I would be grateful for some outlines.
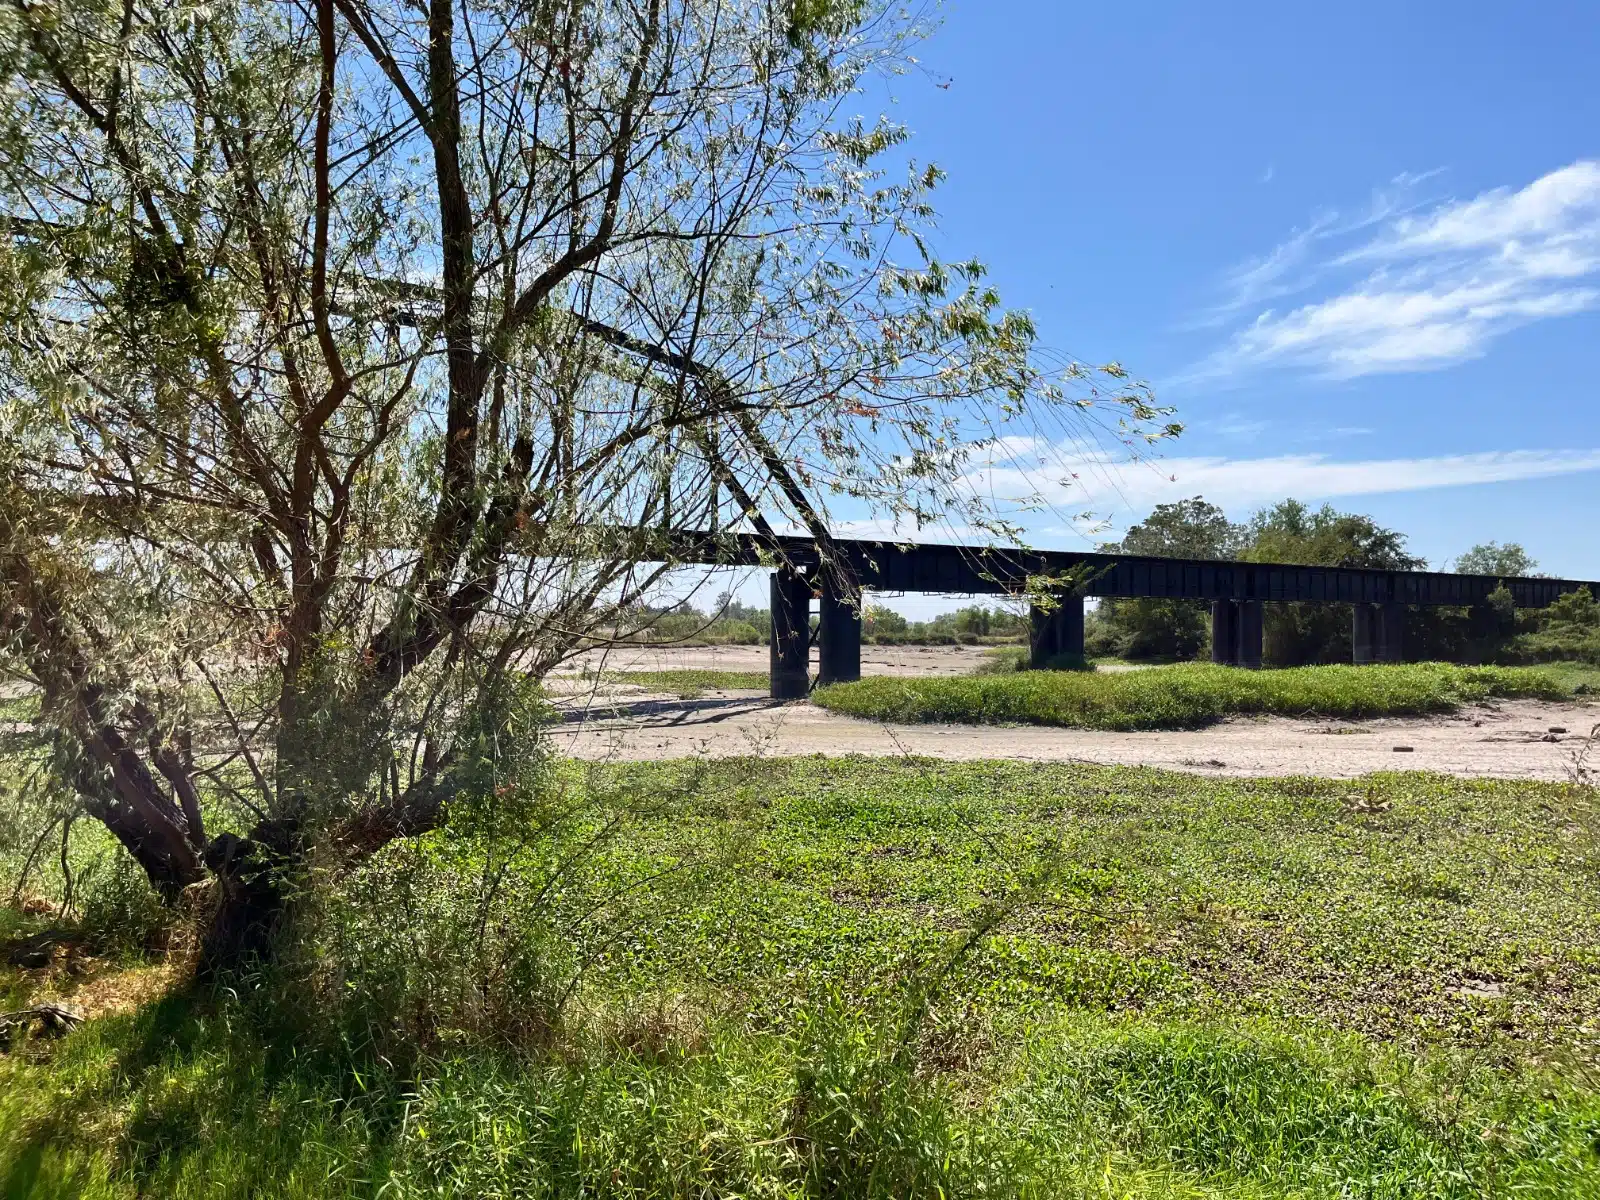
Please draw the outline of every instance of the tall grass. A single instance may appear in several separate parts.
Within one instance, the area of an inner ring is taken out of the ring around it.
[[[1340,718],[1364,718],[1451,712],[1463,704],[1492,697],[1515,697],[1559,700],[1571,697],[1571,688],[1541,670],[1423,664],[1392,666],[1323,666],[1259,672],[1197,664],[1115,673],[1032,671],[967,677],[921,678],[878,677],[817,689],[812,699],[824,708],[858,717],[901,722],[1024,723],[1110,730],[1195,729],[1233,715],[1262,714]]]
[[[986,1086],[968,1087],[927,1060],[900,1064],[881,1044],[882,1024],[825,1000],[798,1009],[791,1030],[757,1032],[725,1022],[692,1039],[640,1047],[597,1041],[527,1060],[467,1050],[417,1063],[409,1073],[361,1054],[309,1051],[235,999],[176,998],[75,1034],[47,1067],[0,1059],[0,1187],[8,1198],[124,1200],[147,1196],[294,1198],[387,1197],[1059,1197],[1346,1197],[1455,1200],[1506,1194],[1557,1200],[1600,1188],[1596,1099],[1486,1070],[1434,1064],[1433,1093],[1418,1086],[1417,1069],[1350,1038],[1323,1047],[1292,1044],[1272,1031],[1086,1017],[1029,1031]]]

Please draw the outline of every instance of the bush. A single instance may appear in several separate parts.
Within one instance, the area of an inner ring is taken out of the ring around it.
[[[1002,675],[1030,669],[1031,650],[1025,646],[1002,646],[987,651],[983,659],[973,670],[974,675]]]
[[[1119,730],[1195,728],[1234,714],[1268,714],[1354,718],[1448,712],[1463,703],[1492,696],[1562,699],[1571,691],[1546,674],[1530,670],[1426,664],[1403,666],[1332,666],[1261,672],[1193,664],[1120,673],[1041,671],[936,679],[874,678],[816,689],[812,698],[819,706],[859,717],[907,722],[1022,723]]]
[[[706,628],[704,640],[711,644],[754,645],[762,643],[765,639],[761,632],[753,625],[744,621],[725,620],[715,622]]]
[[[79,896],[80,924],[92,948],[101,953],[136,953],[157,951],[165,948],[171,930],[178,918],[174,910],[165,906],[149,884],[146,877],[129,856],[112,851],[98,856],[79,878],[75,886]]]

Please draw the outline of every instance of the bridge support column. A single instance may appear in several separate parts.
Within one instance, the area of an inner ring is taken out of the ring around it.
[[[1212,601],[1212,634],[1211,661],[1218,665],[1236,665],[1240,657],[1240,608],[1233,600],[1219,600]]]
[[[862,600],[859,593],[850,596],[829,573],[825,578],[819,606],[819,667],[818,684],[858,681],[861,677]]]
[[[1405,615],[1404,604],[1390,602],[1375,607],[1376,636],[1375,641],[1375,660],[1382,663],[1399,663],[1403,661],[1403,642]]]
[[[1084,660],[1084,601],[1081,595],[1059,596],[1056,606],[1047,611],[1035,602],[1030,608],[1030,666],[1035,669],[1045,669],[1053,660],[1068,659],[1077,664]]]
[[[1256,600],[1236,601],[1238,616],[1239,655],[1237,665],[1249,669],[1261,669],[1263,660],[1263,642],[1264,608],[1263,602]]]
[[[1263,602],[1251,600],[1217,600],[1212,602],[1212,660],[1214,664],[1259,669],[1262,664],[1263,626]]]
[[[809,694],[809,612],[811,593],[811,583],[791,568],[780,568],[770,576],[771,631],[769,636],[770,694],[774,699],[803,699]]]
[[[1377,660],[1377,606],[1361,603],[1352,606],[1352,658],[1355,665],[1369,665]]]

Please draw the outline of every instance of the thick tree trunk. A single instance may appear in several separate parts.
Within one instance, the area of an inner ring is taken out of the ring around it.
[[[303,806],[298,806],[283,818],[260,822],[246,839],[226,832],[213,839],[206,850],[206,864],[215,877],[220,897],[202,941],[198,972],[202,978],[214,978],[272,960],[305,873],[308,848],[303,829]]]
[[[112,686],[94,670],[97,642],[68,617],[68,607],[56,589],[51,571],[36,571],[27,543],[0,507],[0,636],[28,662],[42,690],[42,708],[55,718],[64,737],[76,742],[72,775],[87,812],[107,826],[144,869],[153,887],[171,904],[187,886],[205,876],[200,854],[205,844],[198,803],[180,757],[160,734],[155,719],[138,697],[128,701],[126,686]],[[158,771],[179,796],[176,803],[157,782]]]

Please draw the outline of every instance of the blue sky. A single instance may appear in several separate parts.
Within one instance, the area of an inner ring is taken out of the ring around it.
[[[1411,534],[1415,550],[1440,564],[1479,540],[1521,540],[1552,572],[1600,577],[1600,429],[1600,117],[1600,7],[1592,3],[1282,5],[1081,4],[954,0],[921,57],[932,77],[899,80],[892,110],[914,130],[913,152],[948,171],[938,199],[943,253],[984,259],[1008,303],[1032,311],[1044,341],[1088,360],[1117,359],[1151,382],[1189,428],[1160,467],[1179,481],[1163,489],[1156,471],[1128,470],[1098,508],[1146,509],[1162,495],[1205,493],[1238,513],[1287,492],[1366,511]],[[1035,540],[1072,544],[1042,520]]]
[[[1203,493],[1237,517],[1286,494],[1368,513],[1410,535],[1412,549],[1440,568],[1477,541],[1521,541],[1550,573],[1600,579],[1600,55],[1600,3],[1393,3],[1064,4],[1056,0],[950,0],[941,27],[919,53],[928,73],[896,80],[889,110],[914,130],[910,153],[948,172],[937,197],[942,255],[983,259],[1009,305],[1031,311],[1044,342],[1088,361],[1119,360],[1177,408],[1188,430],[1155,467],[1125,469],[1090,497],[1061,496],[1060,512],[1111,511],[1123,525],[1161,500]],[[1035,545],[1084,546],[1084,536],[1057,516],[1041,515],[1030,527]],[[919,614],[950,605],[908,597],[895,606]],[[862,97],[862,115],[875,116],[885,98]]]

